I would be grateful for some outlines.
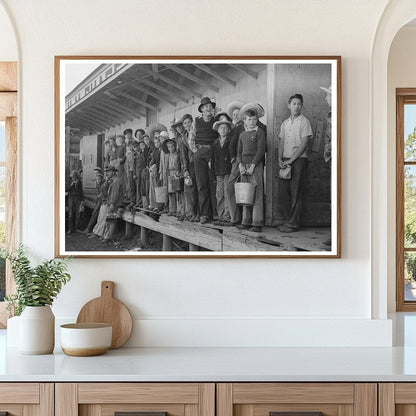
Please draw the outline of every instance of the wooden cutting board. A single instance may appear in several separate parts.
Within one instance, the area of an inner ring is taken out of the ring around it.
[[[115,284],[111,281],[103,281],[101,284],[101,296],[90,301],[83,306],[78,315],[77,319],[77,323],[107,323],[112,325],[112,340],[111,349],[117,348],[123,345],[130,337],[132,330],[132,317],[127,307],[120,301],[113,297],[113,293]]]

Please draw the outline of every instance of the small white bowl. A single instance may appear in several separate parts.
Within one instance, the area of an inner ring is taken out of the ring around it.
[[[61,347],[64,353],[73,356],[90,356],[103,354],[111,347],[112,335],[112,326],[105,323],[72,323],[70,324],[61,325],[60,330],[60,335]]]

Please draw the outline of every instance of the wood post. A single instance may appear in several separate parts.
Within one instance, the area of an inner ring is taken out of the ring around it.
[[[199,246],[195,245],[196,244],[189,243],[189,251],[199,251]]]
[[[172,251],[172,238],[170,236],[163,234],[163,245],[162,250],[165,251]]]
[[[141,243],[143,246],[147,246],[148,244],[148,229],[142,226],[141,229]]]
[[[134,224],[128,221],[125,221],[125,236],[128,240],[129,239],[133,236],[134,227]]]

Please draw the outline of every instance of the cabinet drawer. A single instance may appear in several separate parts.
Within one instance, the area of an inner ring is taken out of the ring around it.
[[[113,416],[118,413],[125,413],[133,415],[137,413],[141,416],[156,416],[160,415],[173,416],[215,416],[215,383],[59,383],[55,385],[56,416],[73,416],[77,415],[84,416],[96,415],[105,416]]]
[[[47,383],[0,383],[0,415],[17,416],[35,415],[50,416],[54,416],[54,407],[53,384]]]
[[[412,416],[416,415],[416,383],[379,383],[379,416]]]
[[[233,383],[219,383],[217,387],[217,416],[278,416],[282,415],[305,416],[345,416],[377,416],[377,385],[373,383]]]

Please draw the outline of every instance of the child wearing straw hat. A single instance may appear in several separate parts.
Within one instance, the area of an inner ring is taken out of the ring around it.
[[[266,125],[262,123],[259,119],[264,116],[265,112],[263,107],[259,103],[251,102],[242,105],[239,111],[239,121],[235,126],[231,134],[230,149],[230,153],[232,165],[232,169],[229,178],[227,189],[228,198],[230,206],[230,215],[232,224],[237,225],[241,223],[242,214],[241,206],[237,205],[235,199],[235,185],[240,175],[237,159],[237,151],[240,135],[246,128],[244,122],[244,115],[249,110],[254,110],[257,115],[257,125],[263,132],[266,138]],[[264,159],[263,164],[264,166]]]
[[[230,221],[229,204],[226,189],[231,169],[231,160],[229,148],[230,142],[230,134],[233,124],[231,121],[224,117],[214,123],[213,128],[214,130],[218,131],[219,135],[212,147],[211,164],[216,180],[216,193],[217,211],[218,219],[213,223],[216,225],[222,225],[224,226],[231,225]]]
[[[261,232],[264,220],[263,205],[263,161],[266,148],[266,138],[263,130],[257,126],[258,119],[256,110],[250,109],[244,113],[244,121],[246,130],[240,134],[237,151],[237,158],[238,166],[242,181],[246,182],[250,181],[255,184],[255,190],[253,206],[243,205],[242,220],[242,224],[236,227],[240,229],[248,229],[255,232]]]

